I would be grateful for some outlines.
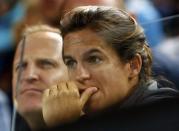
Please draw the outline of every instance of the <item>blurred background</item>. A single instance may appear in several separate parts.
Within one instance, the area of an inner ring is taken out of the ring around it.
[[[100,0],[0,0],[0,117],[0,131],[9,131],[11,122],[12,110],[12,92],[11,88],[12,70],[12,64],[15,48],[21,37],[21,33],[25,27],[30,25],[42,23],[48,24],[55,27],[59,27],[59,22],[64,13],[71,9],[73,7],[80,5],[95,4],[95,2]],[[106,0],[106,5],[116,6],[125,10],[129,12],[143,27],[145,31],[148,42],[153,51],[154,64],[153,65],[153,75],[159,77],[166,78],[172,82],[178,89],[179,87],[179,46],[179,0]],[[116,4],[112,3],[112,1],[116,1]]]

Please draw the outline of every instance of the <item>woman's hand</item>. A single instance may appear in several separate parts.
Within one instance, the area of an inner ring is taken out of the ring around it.
[[[42,110],[44,119],[46,123],[49,127],[71,122],[77,119],[81,116],[83,107],[90,97],[97,89],[94,87],[88,88],[83,92],[81,96],[80,95],[79,91],[75,83],[73,82],[63,82],[44,91],[44,93],[42,101]]]

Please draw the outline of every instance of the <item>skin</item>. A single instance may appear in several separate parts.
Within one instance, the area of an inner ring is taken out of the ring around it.
[[[76,120],[82,115],[84,115],[84,112],[82,111],[84,106],[92,94],[96,92],[97,90],[97,88],[96,87],[92,87],[85,90],[80,94],[79,90],[76,84],[72,81],[67,81],[69,82],[63,82],[46,90],[45,91],[43,99],[43,116],[45,121],[48,126],[48,127],[52,127],[56,125],[59,125],[72,122]]]
[[[83,108],[84,112],[87,114],[98,112],[109,107],[114,104],[122,102],[135,88],[138,82],[138,75],[140,71],[141,67],[141,58],[137,54],[137,57],[130,61],[126,63],[122,62],[113,49],[100,37],[95,33],[89,29],[82,29],[84,30],[74,32],[67,34],[64,38],[64,61],[68,68],[69,72],[69,76],[71,80],[75,81],[76,84],[81,94],[87,89],[94,87],[96,87],[97,91],[91,95],[86,103]],[[131,67],[131,63],[133,63],[132,65]]]
[[[138,76],[141,69],[142,62],[140,55],[137,54],[132,60],[126,63],[122,62],[113,49],[100,37],[94,32],[89,29],[82,29],[84,30],[74,32],[67,34],[64,38],[64,61],[68,68],[69,77],[71,81],[60,83],[46,90],[44,94],[43,101],[43,105],[47,105],[43,109],[43,115],[46,123],[49,127],[66,123],[69,123],[78,119],[82,115],[86,115],[90,116],[103,111],[113,105],[121,102],[129,96],[135,88],[139,80]]]
[[[42,97],[44,90],[48,88],[53,85],[57,84],[60,81],[64,81],[68,80],[67,68],[66,67],[62,59],[62,39],[60,35],[56,33],[50,32],[39,31],[28,35],[26,37],[26,42],[25,46],[23,62],[22,67],[22,72],[19,84],[19,87],[18,94],[16,94],[16,90],[17,78],[20,67],[19,68],[20,56],[20,51],[22,46],[21,42],[19,45],[16,51],[14,59],[13,68],[13,95],[15,100],[17,104],[17,110],[26,120],[32,129],[37,130],[35,129],[40,129],[45,127],[45,124],[42,115]]]

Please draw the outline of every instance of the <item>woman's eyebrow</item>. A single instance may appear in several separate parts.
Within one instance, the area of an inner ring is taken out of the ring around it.
[[[99,49],[93,48],[84,53],[84,55],[86,55],[94,53],[100,53],[102,51],[97,50]]]
[[[64,54],[63,59],[73,59],[73,57],[69,55],[65,55]]]
[[[97,50],[99,49],[93,48],[89,50],[82,55],[84,56],[94,53],[100,53],[102,51]],[[67,54],[65,55],[64,55],[63,59],[73,59],[73,56]]]

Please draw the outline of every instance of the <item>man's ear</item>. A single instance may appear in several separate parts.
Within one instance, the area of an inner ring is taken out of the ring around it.
[[[132,78],[136,76],[138,76],[139,72],[140,73],[142,65],[142,60],[141,55],[137,54],[136,53],[135,57],[130,60],[130,73],[129,77]]]

